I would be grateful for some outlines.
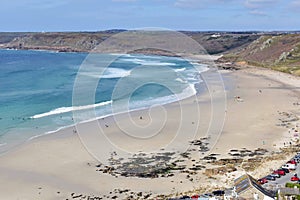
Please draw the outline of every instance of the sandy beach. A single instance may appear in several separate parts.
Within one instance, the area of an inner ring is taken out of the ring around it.
[[[150,113],[146,110],[137,111],[130,113],[131,119],[126,113],[78,125],[75,132],[75,127],[65,129],[55,133],[34,139],[0,157],[0,199],[87,199],[96,196],[105,199],[137,199],[154,198],[160,195],[168,195],[175,196],[180,193],[191,191],[206,191],[219,187],[230,187],[234,179],[241,174],[248,172],[258,178],[262,174],[267,172],[271,166],[246,172],[241,163],[234,166],[237,170],[222,175],[210,176],[204,173],[208,169],[218,167],[218,165],[203,157],[209,155],[217,160],[236,158],[232,153],[243,149],[250,154],[243,158],[252,158],[263,156],[256,152],[263,152],[267,155],[278,152],[280,148],[294,141],[294,136],[290,129],[297,126],[297,119],[299,115],[299,78],[286,74],[265,69],[251,67],[235,71],[221,71],[226,90],[226,109],[219,112],[220,116],[212,116],[212,103],[210,98],[213,93],[218,91],[204,91],[197,96],[161,107],[153,107]],[[157,172],[146,177],[140,177],[126,172],[129,162],[139,162],[134,156],[142,158],[151,165],[149,158],[158,158],[151,164],[158,165],[177,163],[166,173]],[[217,141],[214,147],[210,146],[214,141],[206,136],[219,132],[212,125],[211,119],[224,121],[220,136],[212,139]],[[288,117],[296,119],[282,126],[282,121]],[[105,137],[99,133],[100,128],[105,133]],[[222,104],[217,98],[215,106]],[[274,164],[279,164],[281,160],[277,160]]]

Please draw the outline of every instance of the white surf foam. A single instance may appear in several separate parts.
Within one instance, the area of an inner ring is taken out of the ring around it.
[[[120,68],[107,68],[102,76],[97,75],[98,73],[94,71],[84,72],[80,73],[81,75],[88,76],[92,78],[96,78],[98,79],[105,78],[103,79],[117,78],[121,78],[127,76],[129,76],[131,74],[131,70],[127,70]]]
[[[187,81],[182,79],[183,78],[176,78],[175,80],[181,83],[189,83]]]
[[[154,61],[148,60],[144,60],[136,58],[131,58],[133,59],[121,59],[121,61],[130,62],[137,64],[143,65],[146,66],[174,66],[177,64],[173,63],[165,62]]]
[[[208,65],[204,64],[202,64],[195,62],[190,62],[190,64],[191,64],[195,67],[196,67],[199,72],[202,73],[200,72],[204,72],[208,70],[209,70],[209,69]]]
[[[128,76],[131,74],[131,70],[127,70],[119,68],[108,68],[106,72],[101,78],[119,78],[123,77]]]
[[[179,101],[193,96],[197,94],[197,91],[195,87],[195,84],[188,84],[188,86],[184,89],[180,92],[182,93],[173,94],[166,96],[156,98],[152,99],[148,99],[140,101],[134,102],[129,106],[131,107],[130,111],[144,109],[148,108],[153,105],[163,105]]]
[[[175,69],[174,71],[177,72],[182,72],[186,70],[185,66],[184,68]]]
[[[35,119],[36,119],[48,116],[60,114],[75,111],[89,109],[102,106],[107,105],[112,103],[112,101],[105,101],[107,102],[102,102],[97,104],[81,106],[69,107],[63,107],[52,110],[48,112],[35,115],[30,118]]]

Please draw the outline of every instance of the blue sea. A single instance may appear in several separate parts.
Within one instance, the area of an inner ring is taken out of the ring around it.
[[[118,55],[116,59],[106,67],[100,76],[97,72],[97,65],[93,66],[95,71],[89,69],[88,71],[81,70],[81,75],[91,80],[96,79],[97,83],[93,104],[83,105],[73,105],[74,97],[74,83],[83,64],[87,63],[88,53],[62,53],[45,51],[0,50],[0,154],[34,137],[45,134],[54,132],[57,130],[74,124],[73,115],[72,111],[77,110],[83,112],[87,109],[94,108],[96,117],[100,117],[107,116],[112,114],[112,102],[122,102],[122,98],[130,98],[128,105],[129,110],[136,110],[146,108],[156,104],[164,104],[180,100],[196,94],[201,78],[199,75],[199,71],[194,68],[193,62],[174,57],[157,56],[135,55],[130,54],[122,55]],[[133,87],[138,85],[140,87],[134,88],[130,88],[130,84],[123,88],[115,96],[116,87],[122,85],[122,80],[127,80],[123,84],[131,82]],[[103,54],[97,58],[105,60],[108,59],[113,55],[109,54]],[[207,66],[198,64],[203,71],[207,70]],[[139,83],[143,80],[150,80],[146,83]],[[89,84],[82,86],[89,88]],[[151,81],[152,80],[162,80],[160,81]],[[83,121],[88,119],[82,118]]]

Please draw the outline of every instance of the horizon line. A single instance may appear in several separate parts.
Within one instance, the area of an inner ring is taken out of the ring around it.
[[[139,29],[124,29],[120,28],[121,29],[115,28],[117,29],[113,29],[93,30],[59,30],[39,31],[1,31],[0,29],[0,33],[92,33],[111,32],[133,31],[136,30],[138,31]],[[182,29],[182,30],[169,29],[165,29],[166,31],[171,30],[169,31],[188,32],[204,32],[202,33],[208,32],[231,33],[247,32],[256,33],[281,33],[288,33],[299,32],[300,34],[300,29],[298,30],[254,30],[256,29],[250,30],[251,29],[247,30],[248,29],[242,30],[215,30],[211,29],[205,30],[191,30],[185,29],[187,30]],[[142,29],[140,29],[140,30],[144,30]],[[159,31],[161,30],[156,30]]]

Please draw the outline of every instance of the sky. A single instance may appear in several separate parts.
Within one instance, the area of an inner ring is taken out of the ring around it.
[[[149,27],[165,28],[175,30],[216,31],[249,31],[300,30],[300,0],[8,0],[10,1],[3,0],[0,4],[0,32],[17,31],[25,32],[58,31],[96,31],[112,29],[137,29]]]

